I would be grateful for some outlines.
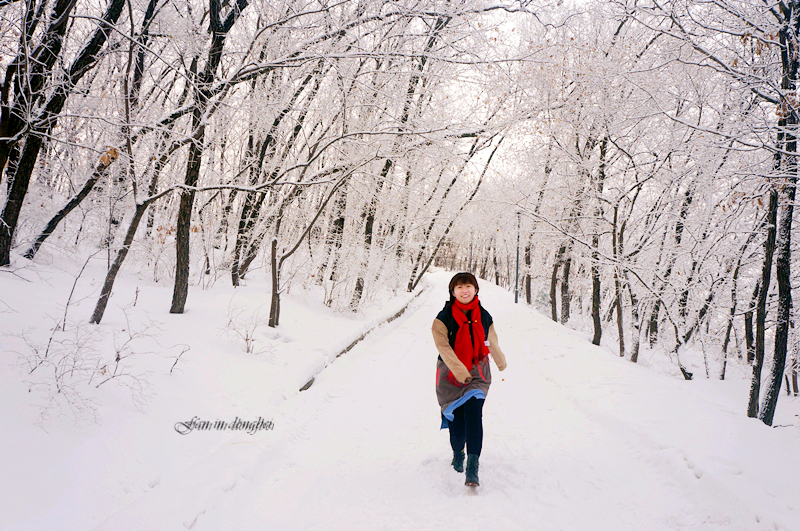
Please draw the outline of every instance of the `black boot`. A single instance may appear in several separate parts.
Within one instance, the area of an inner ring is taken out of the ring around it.
[[[451,464],[456,472],[464,472],[464,462],[465,454],[463,450],[459,451],[454,451],[453,458]]]
[[[465,485],[470,486],[478,486],[479,484],[478,472],[479,466],[479,456],[475,454],[468,454],[467,458],[466,473],[466,478]]]

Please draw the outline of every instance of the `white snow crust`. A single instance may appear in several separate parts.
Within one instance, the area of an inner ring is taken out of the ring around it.
[[[98,404],[92,417],[77,416],[67,407],[41,410],[46,396],[34,385],[47,377],[19,360],[50,337],[52,325],[61,317],[74,280],[69,268],[51,264],[1,276],[0,401],[3,422],[0,444],[0,529],[4,531],[251,530],[538,530],[542,531],[775,530],[800,531],[800,429],[797,400],[781,395],[774,428],[745,416],[748,384],[745,368],[729,371],[730,379],[684,381],[620,359],[608,348],[592,346],[584,335],[557,324],[523,304],[513,304],[513,294],[483,281],[479,296],[493,317],[509,368],[497,372],[484,408],[484,445],[480,463],[481,486],[474,492],[463,486],[464,476],[451,470],[447,431],[441,431],[434,387],[436,354],[429,327],[445,301],[450,272],[429,273],[420,294],[387,295],[353,315],[331,312],[314,292],[284,296],[280,327],[266,327],[269,300],[266,282],[252,281],[237,290],[219,283],[208,289],[191,288],[186,315],[168,315],[170,288],[121,276],[102,325],[87,325],[104,269],[90,267],[77,284],[66,328],[93,332],[98,359],[109,361],[125,339],[122,328],[148,332],[129,344],[128,370],[150,384],[135,403],[122,378],[97,387],[81,382],[78,391]],[[194,430],[183,436],[174,427],[195,417],[203,421],[268,419],[274,428],[255,431]],[[367,337],[339,359],[337,353],[372,327]],[[236,328],[253,330],[250,353]],[[380,324],[408,303],[407,312],[389,324]],[[307,391],[298,391],[313,376],[316,380]]]

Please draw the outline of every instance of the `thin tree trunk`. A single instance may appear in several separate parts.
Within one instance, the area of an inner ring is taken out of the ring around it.
[[[424,255],[430,243],[431,237],[436,221],[439,219],[443,209],[447,203],[447,198],[457,182],[459,178],[467,167],[469,162],[479,150],[480,137],[476,137],[471,146],[467,155],[454,175],[439,201],[439,206],[422,234],[422,244],[418,252],[410,275],[407,289],[411,293],[418,282],[418,273],[423,264]],[[466,270],[471,270],[472,263]],[[434,189],[431,196],[432,198],[436,190]]]
[[[622,292],[619,271],[619,261],[621,253],[621,238],[618,237],[618,205],[615,205],[613,212],[612,225],[612,251],[615,263],[614,268],[614,283],[616,307],[616,312],[617,328],[619,339],[619,353],[620,357],[625,357],[624,325],[623,322],[623,307]]]
[[[598,226],[602,217],[602,206],[600,202],[606,176],[606,160],[608,139],[604,136],[599,143],[600,158],[598,171],[595,180],[595,188],[596,198],[594,226],[592,237],[592,259],[590,268],[592,281],[592,313],[594,332],[592,343],[595,345],[600,345],[602,334],[601,307],[601,283],[599,265],[599,249],[600,239]]]
[[[567,257],[564,261],[563,266],[561,289],[561,318],[560,322],[564,324],[568,322],[570,317],[570,300],[569,283],[571,264],[572,259],[568,254]]]
[[[345,219],[346,193],[340,190],[337,195],[334,205],[333,219],[331,223],[331,229],[328,234],[329,247],[328,256],[328,270],[329,272],[328,279],[332,281],[337,280],[340,255],[344,234]],[[323,275],[320,275],[320,280],[323,280]]]
[[[404,105],[399,120],[400,127],[404,127],[409,121],[417,94],[422,93],[425,87],[424,78],[425,69],[430,57],[430,53],[438,41],[441,33],[452,20],[450,16],[439,16],[434,24],[423,49],[418,56],[414,71],[410,77],[405,96]],[[388,176],[394,167],[394,161],[388,157],[379,175],[378,187],[375,193],[370,196],[362,216],[364,220],[364,256],[351,301],[351,308],[356,309],[361,301],[365,287],[365,271],[369,262],[379,195]],[[416,285],[423,272],[417,279],[411,279],[410,284]]]
[[[754,359],[755,348],[753,332],[753,311],[749,311],[744,314],[745,328],[746,357],[748,364],[753,363]]]
[[[90,177],[79,192],[72,197],[62,209],[57,212],[24,254],[25,258],[32,260],[45,240],[51,235],[61,221],[87,197],[97,182],[105,176],[108,170],[118,156],[118,151],[114,148],[109,148],[107,152],[101,157],[94,171]]]
[[[531,263],[531,244],[532,243],[528,242],[525,248],[524,261],[526,268],[525,278],[524,282],[525,290],[526,302],[529,306],[532,302],[531,283],[532,282],[530,269]]]
[[[614,275],[615,291],[615,295],[617,303],[616,312],[617,328],[619,339],[619,353],[620,357],[625,357],[625,346],[624,333],[622,291],[618,271],[615,270]]]
[[[279,323],[280,309],[280,275],[282,266],[285,260],[291,256],[300,246],[303,241],[308,237],[312,229],[326,208],[330,200],[347,180],[353,172],[351,170],[341,177],[341,179],[334,185],[318,207],[315,215],[292,247],[278,259],[277,254],[277,239],[279,232],[279,227],[272,241],[271,254],[272,280],[272,292],[269,323],[269,327],[277,327]]]
[[[550,286],[550,295],[551,317],[554,322],[558,322],[557,301],[558,272],[562,265],[563,256],[566,251],[566,243],[562,243],[555,256],[552,270]]]
[[[280,283],[280,274],[277,257],[277,238],[273,238],[271,245],[271,272],[272,286],[271,301],[268,326],[273,327],[277,327],[279,323],[280,307],[280,293],[279,289]]]
[[[498,287],[500,284],[500,276],[497,258],[497,250],[495,246],[492,250],[492,260],[494,268],[495,283]]]
[[[594,332],[592,342],[595,345],[600,345],[602,334],[601,309],[601,286],[599,268],[597,264],[599,260],[599,253],[593,249],[592,256],[591,274],[592,280],[592,315]],[[593,235],[593,247],[596,249],[599,244],[599,238]]]
[[[758,298],[760,290],[760,280],[758,280],[752,294],[751,301],[748,307],[750,309],[744,314],[745,328],[746,360],[748,364],[753,364],[755,360],[755,344],[753,322],[753,308],[756,308],[758,304]]]
[[[430,257],[421,270],[414,283],[410,291],[414,290],[423,276],[433,262],[439,249],[445,240],[461,211],[472,201],[479,190],[495,154],[506,137],[501,137],[492,150],[486,162],[478,180],[470,195],[467,199],[461,206],[459,210],[451,220],[437,244],[433,249]]]
[[[149,202],[141,204],[137,204],[135,211],[127,232],[122,246],[118,251],[115,258],[108,271],[98,300],[89,323],[95,324],[99,324],[102,319],[110,297],[115,280],[128,253],[139,225],[149,205]]]
[[[728,319],[728,323],[722,348],[724,358],[723,362],[723,366],[720,379],[724,380],[727,361],[730,338],[733,327],[737,306],[738,277],[740,272],[742,259],[747,249],[757,234],[753,231],[750,235],[739,251],[733,271],[731,279],[731,308]]]
[[[626,275],[626,286],[627,286],[631,302],[631,312],[632,340],[630,361],[637,364],[640,347],[641,337],[641,322],[639,312],[639,303],[631,287],[630,282]]]

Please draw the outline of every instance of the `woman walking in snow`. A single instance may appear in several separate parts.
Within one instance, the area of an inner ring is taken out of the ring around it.
[[[483,437],[482,416],[482,407],[491,382],[491,375],[488,358],[490,352],[499,370],[506,369],[506,359],[499,346],[491,315],[482,307],[477,296],[479,289],[477,279],[470,273],[465,272],[454,275],[449,284],[450,299],[433,322],[432,332],[439,355],[437,364],[436,383],[437,398],[442,412],[442,429],[449,428],[451,446],[453,450],[452,466],[458,472],[464,472],[465,444],[467,454],[466,485],[475,486],[479,485],[478,470]]]

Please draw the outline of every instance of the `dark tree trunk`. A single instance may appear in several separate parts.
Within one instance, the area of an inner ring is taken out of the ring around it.
[[[631,355],[630,360],[633,364],[638,362],[638,356],[640,348],[641,324],[637,297],[636,297],[631,288],[630,283],[626,275],[626,282],[631,302],[631,314],[632,336]]]
[[[45,85],[62,51],[64,35],[67,31],[69,16],[76,3],[69,0],[59,0],[52,11],[51,24],[44,36],[41,44],[28,56],[30,50],[24,50],[7,69],[0,106],[0,137],[12,138],[20,133],[24,127],[30,127],[30,132],[26,134],[25,146],[13,175],[9,175],[9,192],[0,219],[0,266],[8,265],[15,232],[22,207],[42,144],[43,135],[52,130],[68,98],[74,91],[77,84],[98,62],[101,50],[107,41],[112,25],[116,23],[122,11],[124,0],[111,0],[101,22],[74,60],[66,73],[66,79],[60,82],[36,115],[23,122],[21,116],[28,116],[28,111],[45,97]],[[2,172],[12,150],[18,149],[17,140],[12,141],[0,141],[0,172]],[[33,66],[27,80],[21,84],[14,81],[23,63],[29,60]],[[3,104],[11,98],[10,92],[12,82],[25,92],[21,94],[15,94],[16,101],[11,109]]]
[[[210,0],[210,25],[212,40],[205,69],[198,77],[194,104],[192,110],[192,137],[184,183],[188,187],[194,187],[198,184],[204,148],[205,128],[203,116],[212,94],[211,84],[215,79],[227,35],[248,4],[250,0],[238,0],[223,21],[221,13],[222,5],[220,0]],[[170,313],[183,313],[188,293],[188,284],[189,280],[191,219],[195,194],[193,190],[184,190],[181,196],[176,229],[176,267],[174,288]]]
[[[13,147],[7,161],[6,166],[6,175],[10,176],[16,174],[18,164],[21,153],[21,147],[19,143],[16,143]],[[6,196],[10,193],[12,183],[7,179],[6,182]],[[2,182],[2,172],[0,172],[0,182]]]
[[[766,393],[759,414],[759,419],[768,425],[772,424],[786,364],[791,317],[792,298],[791,289],[791,229],[796,186],[796,167],[793,160],[788,169],[790,176],[785,189],[785,204],[783,208],[778,233],[776,249],[776,279],[778,286],[778,303],[774,343],[774,352],[772,366],[767,385]],[[791,154],[796,152],[796,142],[789,142],[788,150]]]
[[[273,239],[271,245],[271,269],[272,273],[271,277],[272,281],[272,286],[271,301],[268,325],[273,328],[278,326],[280,313],[280,271],[278,266],[277,251],[277,239]]]
[[[753,332],[753,311],[749,311],[744,314],[745,333],[746,355],[748,364],[753,363],[755,356],[755,348]]]
[[[774,353],[771,371],[767,384],[766,393],[758,416],[766,425],[772,425],[787,357],[789,330],[791,325],[791,309],[792,305],[791,284],[791,228],[795,190],[794,179],[791,179],[787,192],[787,202],[782,215],[777,246],[776,267],[776,279],[778,286],[778,303],[774,344]]]
[[[650,314],[650,318],[647,327],[647,335],[651,349],[656,343],[658,338],[658,330],[660,307],[660,300],[655,300],[653,306],[653,308]]]
[[[755,238],[757,232],[752,232],[740,250],[738,254],[731,278],[731,309],[728,318],[728,323],[722,347],[723,355],[723,367],[720,375],[720,379],[724,380],[728,357],[728,349],[730,342],[730,338],[734,323],[737,307],[738,278],[741,268],[742,259],[747,249]],[[752,321],[750,325],[752,328]]]
[[[170,313],[183,314],[188,294],[188,288],[190,272],[190,245],[191,221],[195,192],[191,190],[185,190],[181,193],[176,228],[176,265],[174,287]],[[184,184],[189,187],[195,187],[198,182],[202,161],[204,134],[205,127],[201,122],[202,109],[196,107],[193,113],[193,129],[196,133],[189,149],[189,156]]]
[[[255,218],[251,223],[250,219],[251,217],[250,213],[255,203],[259,198],[258,194],[253,192],[249,192],[244,194],[245,199],[242,208],[236,236],[234,244],[233,257],[231,267],[231,274],[232,286],[237,287],[240,285],[239,264],[242,249],[245,243],[245,238],[251,233]],[[244,158],[245,164],[254,158],[253,152],[255,139],[252,130],[248,140],[248,146]],[[257,165],[253,164],[249,171],[250,175],[249,182],[250,186],[257,184],[259,171]],[[230,213],[233,200],[237,191],[233,190],[229,202],[226,206],[228,214]],[[228,224],[227,219],[223,219],[223,223]]]
[[[145,203],[137,205],[122,246],[118,251],[114,260],[108,271],[98,300],[89,323],[95,324],[99,324],[103,318],[105,310],[109,301],[115,280],[128,253],[139,225],[150,203]]]
[[[561,288],[561,318],[560,322],[564,324],[568,322],[570,317],[570,300],[569,281],[571,265],[571,257],[568,255],[563,264],[563,268]]]
[[[532,302],[531,283],[532,282],[530,269],[531,263],[531,244],[532,243],[528,242],[525,248],[524,261],[526,268],[524,283],[525,290],[526,302],[529,306]]]
[[[37,135],[29,135],[22,152],[15,174],[9,176],[9,192],[0,219],[0,266],[10,265],[10,252],[13,246],[15,233],[24,201],[42,142],[42,137]]]
[[[751,301],[748,307],[748,311],[744,313],[745,329],[746,355],[748,364],[753,364],[755,360],[755,354],[756,350],[754,334],[753,319],[754,314],[753,309],[758,307],[758,302],[760,290],[760,284],[761,280],[759,279],[756,284],[752,294]]]
[[[118,153],[116,149],[110,148],[107,153],[102,156],[93,173],[78,193],[73,196],[62,209],[56,213],[36,239],[28,250],[24,253],[24,257],[32,260],[45,240],[52,234],[62,220],[87,197],[97,182],[105,176],[112,163],[117,159]]]
[[[370,195],[365,208],[361,215],[364,225],[363,237],[364,247],[363,251],[364,255],[351,299],[350,305],[353,310],[357,309],[363,296],[365,285],[365,270],[369,263],[370,252],[372,247],[374,232],[374,227],[377,211],[377,206],[380,194],[386,181],[394,165],[392,159],[387,159],[379,174],[379,179],[377,185],[377,189]]]
[[[602,205],[600,202],[605,182],[607,146],[608,142],[607,138],[603,137],[599,143],[600,159],[598,171],[595,181],[596,204],[595,209],[594,231],[592,237],[592,259],[590,268],[592,281],[592,313],[594,332],[592,343],[595,345],[600,345],[602,334],[601,307],[601,284],[599,264],[599,246],[600,242],[599,231],[599,223],[603,216]]]
[[[329,242],[328,263],[329,261],[329,280],[334,281],[338,279],[338,271],[341,248],[343,243],[345,220],[346,194],[340,191],[334,204],[333,219],[331,223],[331,229],[328,236]],[[320,275],[321,280],[323,275]]]
[[[788,104],[784,103],[786,114],[779,122],[778,145],[780,150],[781,190],[785,200],[777,233],[776,258],[776,279],[778,286],[778,303],[775,328],[773,361],[766,392],[758,418],[768,425],[772,424],[785,369],[791,320],[792,299],[791,288],[791,237],[798,168],[798,154],[797,137],[800,119],[793,101]],[[781,46],[782,75],[781,86],[787,94],[796,93],[798,76],[800,69],[800,50],[798,46],[798,37],[800,26],[796,13],[800,6],[799,0],[794,0],[789,4],[791,11],[784,9],[781,15],[789,17],[781,27],[779,35]]]
[[[558,272],[561,267],[564,254],[566,251],[566,244],[564,243],[559,248],[555,256],[552,270],[550,286],[550,295],[551,317],[553,321],[558,322],[557,301]]]
[[[625,357],[624,325],[623,322],[623,306],[622,293],[619,270],[619,261],[621,253],[621,244],[622,238],[618,231],[618,205],[616,205],[613,212],[612,227],[612,251],[615,262],[614,269],[614,283],[616,307],[616,312],[617,328],[619,340],[619,353],[620,357]]]
[[[28,135],[22,134],[24,129],[36,121],[36,116],[29,116],[29,111],[35,108],[45,96],[45,84],[52,78],[54,66],[62,53],[65,36],[69,28],[68,20],[77,3],[69,0],[57,0],[51,8],[49,24],[42,34],[38,45],[33,41],[38,26],[43,16],[45,4],[40,4],[39,11],[34,14],[35,5],[31,2],[26,6],[24,30],[17,55],[6,68],[3,84],[0,91],[0,175],[5,169],[12,152],[19,149],[19,142]],[[12,236],[15,227],[11,227]]]
[[[493,247],[492,252],[492,260],[494,268],[495,283],[498,287],[500,284],[500,276],[497,258],[497,249]]]
[[[592,280],[592,315],[594,332],[592,342],[595,345],[600,345],[602,334],[601,309],[601,289],[600,274],[598,264],[599,256],[597,251],[593,251],[592,256],[591,274]],[[599,239],[595,236],[593,239],[593,245],[596,247],[599,243]]]
[[[616,312],[617,328],[619,339],[619,353],[620,357],[625,357],[624,323],[623,322],[623,306],[621,285],[618,272],[615,269],[614,276],[616,305]]]
[[[764,259],[761,278],[759,284],[759,292],[756,310],[756,325],[754,361],[747,415],[755,419],[758,415],[758,402],[760,393],[761,375],[764,360],[766,317],[766,305],[770,282],[776,238],[776,230],[778,203],[778,195],[775,189],[771,188],[769,192],[768,210],[766,218],[767,236],[764,246]]]

